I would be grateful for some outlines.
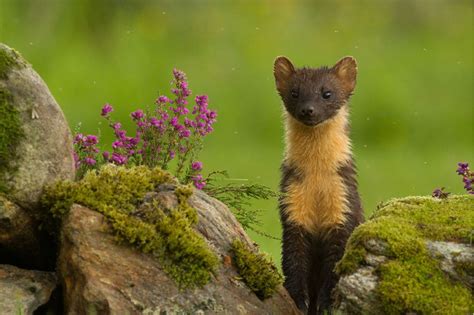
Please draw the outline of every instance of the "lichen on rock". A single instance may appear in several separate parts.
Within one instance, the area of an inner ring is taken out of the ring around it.
[[[270,258],[261,253],[258,253],[250,249],[241,240],[236,240],[232,243],[232,247],[231,251],[233,256],[233,261],[237,268],[239,274],[247,285],[261,300],[272,296],[282,282],[282,277]]]
[[[157,257],[164,269],[177,283],[181,287],[201,286],[207,283],[217,266],[219,261],[217,257],[208,247],[206,241],[192,228],[197,222],[196,210],[190,207],[187,202],[188,197],[192,194],[192,188],[178,185],[170,174],[158,168],[152,169],[142,166],[129,168],[106,165],[98,171],[89,171],[81,181],[75,182],[66,181],[60,182],[46,189],[42,202],[44,208],[49,210],[53,217],[59,219],[66,215],[73,203],[81,204],[99,212],[106,217],[118,241],[129,243],[146,253],[150,253]],[[175,191],[178,201],[177,207],[170,209],[165,209],[155,200],[148,202],[143,202],[146,194],[157,189],[162,183],[173,183],[177,185]]]
[[[436,313],[443,314],[462,314],[472,311],[473,305],[469,281],[459,281],[460,274],[453,276],[457,266],[447,267],[446,263],[454,263],[453,254],[433,253],[434,244],[440,249],[440,244],[461,243],[463,248],[471,252],[468,256],[472,257],[471,239],[474,226],[474,198],[470,196],[453,196],[442,200],[429,197],[412,197],[394,200],[381,204],[368,221],[356,229],[347,244],[345,255],[335,268],[342,278],[336,289],[337,306],[345,313],[364,313],[373,314],[381,312],[387,314],[397,314],[409,312],[428,314]],[[377,276],[378,282],[369,295],[365,294],[361,301],[350,300],[345,292],[347,279],[369,265],[373,270],[370,276]],[[372,299],[372,303],[363,303],[365,299]],[[466,264],[466,259],[463,259],[461,264]]]

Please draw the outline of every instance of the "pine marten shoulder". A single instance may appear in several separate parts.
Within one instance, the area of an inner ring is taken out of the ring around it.
[[[356,85],[357,65],[353,57],[344,57],[332,67],[310,68],[295,68],[287,57],[279,57],[275,60],[274,69],[277,90],[283,100],[286,137],[286,149],[282,169],[280,208],[280,214],[283,227],[283,269],[285,276],[285,286],[299,307],[305,311],[309,306],[309,313],[317,313],[328,309],[331,301],[331,291],[337,279],[333,272],[334,264],[342,256],[347,239],[352,231],[363,219],[361,204],[357,189],[356,172],[352,156],[349,134],[349,117],[348,101]]]

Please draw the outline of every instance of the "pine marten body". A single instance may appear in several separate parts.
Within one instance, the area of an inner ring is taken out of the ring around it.
[[[277,89],[285,105],[286,150],[282,168],[280,214],[283,227],[283,240],[282,261],[285,278],[285,286],[299,308],[311,314],[317,314],[329,310],[331,302],[331,292],[338,279],[333,271],[334,265],[342,256],[347,239],[355,227],[363,221],[363,217],[360,200],[357,189],[356,173],[352,157],[349,134],[348,109],[347,103],[355,86],[357,67],[354,59],[350,57],[343,58],[332,68],[309,68],[295,69],[290,61],[284,57],[278,57],[275,62],[274,71]]]

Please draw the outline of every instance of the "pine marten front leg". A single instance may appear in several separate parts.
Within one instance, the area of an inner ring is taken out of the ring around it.
[[[283,226],[282,249],[282,264],[283,274],[292,276],[285,277],[284,286],[287,290],[299,309],[303,311],[307,311],[308,289],[307,291],[308,281],[307,276],[308,272],[309,254],[310,245],[308,232],[300,226],[296,224],[291,223],[288,218],[284,195],[290,183],[298,179],[295,169],[283,164],[281,169],[282,173],[282,180],[280,184],[280,188],[282,195],[279,202],[280,214],[280,218]]]

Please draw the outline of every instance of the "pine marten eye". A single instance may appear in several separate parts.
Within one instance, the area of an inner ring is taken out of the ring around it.
[[[299,91],[295,89],[291,90],[291,96],[294,98],[298,98],[299,94]]]
[[[329,99],[331,97],[332,93],[331,91],[326,91],[322,93],[323,100],[324,99]]]

